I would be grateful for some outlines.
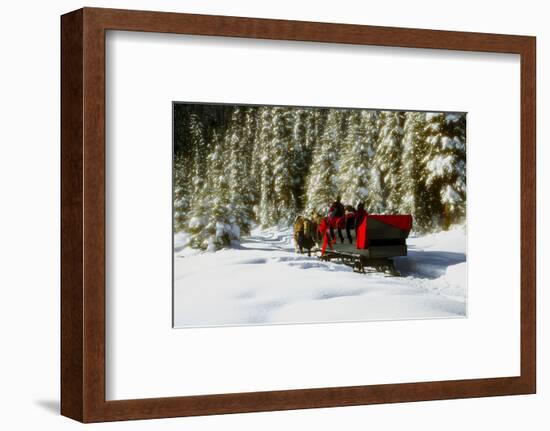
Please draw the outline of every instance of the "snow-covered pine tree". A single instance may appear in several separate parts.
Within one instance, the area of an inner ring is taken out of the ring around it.
[[[421,112],[411,112],[405,112],[405,117],[403,143],[402,164],[400,174],[400,182],[402,190],[402,197],[400,209],[400,213],[413,215],[415,231],[422,232],[429,228],[431,217],[427,208],[429,201],[429,197],[424,182],[426,171],[426,167],[423,160],[423,156],[426,150],[426,138],[425,134],[426,124],[426,114]]]
[[[201,117],[196,114],[192,113],[186,116],[186,125],[188,129],[186,144],[190,147],[187,150],[188,156],[185,165],[187,173],[185,196],[184,200],[178,200],[177,195],[180,188],[175,188],[176,198],[174,203],[176,212],[180,215],[176,218],[176,226],[182,229],[187,225],[188,229],[190,223],[197,226],[191,230],[195,232],[199,230],[199,224],[205,222],[205,216],[207,212],[204,201],[207,173],[207,166],[209,154],[209,146],[207,140],[206,131]],[[185,200],[186,202],[185,206],[180,204]],[[198,243],[202,240],[197,239]]]
[[[356,207],[360,202],[367,204],[369,196],[369,175],[371,160],[374,154],[373,148],[376,141],[376,117],[374,111],[363,111],[353,110],[348,113],[347,120],[347,131],[344,141],[340,173],[340,189],[343,202],[350,204]]]
[[[262,163],[264,144],[262,138],[262,118],[264,114],[263,109],[265,108],[257,107],[254,114],[255,118],[255,127],[252,145],[251,164],[251,179],[254,184],[254,192],[253,211],[255,220],[260,223],[259,213],[260,214],[261,189],[262,175]]]
[[[188,115],[183,110],[175,110],[174,113],[175,118],[174,123],[174,148],[173,171],[173,184],[174,224],[174,228],[176,232],[185,230],[189,210],[192,198],[192,176],[194,171],[193,162],[194,161],[192,145],[187,138],[188,133]]]
[[[260,128],[258,147],[260,159],[259,162],[260,166],[259,170],[260,178],[260,199],[257,208],[257,218],[263,227],[272,226],[277,221],[277,211],[274,204],[275,190],[275,186],[273,170],[272,132],[272,108],[266,107],[262,107],[259,111],[260,118],[259,123],[259,130]]]
[[[367,187],[369,193],[365,208],[368,212],[376,214],[384,214],[386,207],[386,196],[382,177],[378,163],[380,161],[375,158],[379,142],[379,136],[382,123],[381,116],[379,111],[371,111],[371,118],[366,122],[370,130],[372,154],[370,158],[370,164],[368,174],[368,180]]]
[[[245,117],[243,108],[236,106],[232,112],[225,138],[226,142],[225,145],[229,154],[226,166],[226,170],[229,176],[228,184],[229,194],[229,203],[228,210],[235,219],[235,223],[239,226],[240,231],[245,234],[249,233],[252,222],[251,205],[252,197],[250,191],[250,173],[248,169],[247,158],[247,143],[246,130],[244,126]]]
[[[211,136],[212,142],[212,151],[208,156],[206,161],[208,174],[205,185],[199,190],[194,191],[194,188],[190,188],[191,200],[192,203],[188,211],[186,231],[190,234],[190,245],[195,248],[206,249],[208,246],[208,241],[213,232],[207,228],[210,221],[212,201],[215,193],[213,172],[214,160],[224,157],[221,153],[222,149],[217,135],[214,131]]]
[[[315,148],[319,142],[320,134],[320,124],[322,120],[322,111],[318,109],[311,109],[305,111],[305,120],[304,124],[305,130],[305,140],[304,144],[309,153],[311,158]],[[309,164],[308,167],[309,170]]]
[[[187,218],[187,214],[190,204],[190,195],[189,191],[192,166],[191,147],[186,143],[187,121],[187,116],[184,110],[175,108],[173,113],[174,117],[173,152],[174,156],[173,161],[173,203],[174,207],[173,220],[175,232],[184,230]]]
[[[296,212],[292,193],[293,187],[293,151],[291,138],[285,115],[289,108],[274,107],[271,112],[272,116],[270,151],[272,157],[274,185],[273,207],[274,215],[273,223],[289,223],[293,218]]]
[[[291,115],[290,125],[292,128],[291,132],[292,142],[292,151],[293,155],[292,160],[292,193],[296,212],[301,212],[303,209],[303,195],[305,191],[305,185],[312,157],[313,139],[311,133],[308,135],[308,127],[313,117],[310,110],[306,110],[301,108],[293,108],[289,114]],[[314,127],[313,123],[310,124]]]
[[[199,194],[204,186],[206,175],[206,163],[208,155],[208,148],[206,139],[204,126],[200,117],[194,113],[189,116],[189,133],[192,150],[192,194],[195,195]]]
[[[258,124],[258,107],[248,106],[244,108],[244,127],[243,138],[244,142],[243,153],[244,160],[247,177],[244,181],[243,192],[246,194],[245,199],[248,203],[248,217],[254,222],[256,218],[254,211],[254,207],[259,201],[259,194],[260,190],[258,178],[258,171],[257,144],[259,136],[257,124]]]
[[[308,180],[307,191],[307,202],[305,212],[307,215],[316,214],[325,214],[329,206],[336,198],[338,191],[338,169],[339,155],[341,148],[341,124],[343,111],[335,109],[331,109],[328,114],[325,126],[319,143],[316,147],[313,155],[313,159]]]
[[[238,241],[240,237],[240,230],[231,203],[230,188],[231,176],[230,172],[227,168],[227,161],[230,157],[230,149],[226,147],[229,139],[220,137],[214,132],[214,149],[210,157],[209,178],[209,198],[204,200],[209,203],[209,215],[205,230],[208,235],[207,242],[202,244],[209,251],[214,251],[229,246],[234,241]]]
[[[429,113],[425,115],[427,120],[426,131],[427,150],[424,159],[427,170],[425,184],[431,196],[429,212],[435,219],[432,224],[447,230],[451,224],[461,222],[465,215],[466,191],[466,119],[465,114],[455,113]]]
[[[382,200],[381,202],[373,202],[375,211],[382,210],[384,213],[389,214],[398,212],[402,196],[402,192],[400,184],[400,175],[403,131],[402,127],[403,119],[403,113],[396,111],[382,111],[380,117],[381,128],[379,134],[376,151],[373,161],[374,169],[371,173],[373,176],[373,181],[374,189],[379,188]],[[371,212],[374,210],[369,208]]]
[[[174,228],[176,232],[180,231],[185,229],[190,203],[190,196],[189,191],[190,187],[189,174],[187,170],[188,163],[187,162],[187,158],[183,155],[180,154],[174,157],[173,166],[174,214]]]

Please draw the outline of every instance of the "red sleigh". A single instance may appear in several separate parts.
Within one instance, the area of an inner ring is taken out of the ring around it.
[[[393,270],[393,263],[392,258],[407,255],[407,249],[406,240],[412,228],[412,215],[386,215],[364,214],[358,216],[361,218],[353,222],[356,229],[350,229],[352,240],[351,244],[347,239],[347,234],[344,241],[339,241],[339,237],[335,232],[345,230],[346,221],[345,217],[325,217],[319,224],[318,244],[321,249],[321,257],[326,260],[330,260],[335,257],[354,267],[357,271],[364,272],[365,267],[388,267]]]

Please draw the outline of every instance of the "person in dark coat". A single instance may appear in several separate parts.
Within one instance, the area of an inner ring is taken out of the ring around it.
[[[330,234],[333,240],[335,239],[334,226],[335,225],[337,226],[338,234],[342,244],[344,243],[344,239],[341,228],[343,224],[341,223],[345,215],[345,210],[344,206],[341,202],[341,198],[342,197],[338,196],[335,202],[332,203],[329,210],[329,218]]]
[[[335,202],[332,203],[331,208],[334,208],[334,213],[335,217],[339,218],[344,217],[345,213],[345,209],[343,204],[341,202],[341,198],[342,197],[338,196]]]
[[[351,245],[353,242],[351,234],[351,230],[355,230],[356,211],[354,207],[348,204],[345,208],[345,225],[347,237]]]

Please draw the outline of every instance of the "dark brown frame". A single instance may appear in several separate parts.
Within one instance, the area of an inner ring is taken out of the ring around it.
[[[310,408],[535,393],[536,389],[536,170],[536,151],[535,77],[536,41],[535,37],[307,22],[91,8],[83,8],[61,17],[61,329],[61,414],[83,422],[90,422]],[[521,375],[512,377],[327,388],[109,401],[105,397],[105,30],[118,30],[337,43],[519,54],[521,58]]]

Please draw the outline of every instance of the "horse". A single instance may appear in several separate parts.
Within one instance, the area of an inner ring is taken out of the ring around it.
[[[316,244],[317,234],[318,236],[317,227],[317,223],[310,219],[306,218],[302,216],[297,216],[294,223],[294,233],[295,249],[297,253],[303,254],[306,248],[308,256],[311,256],[311,250]]]

